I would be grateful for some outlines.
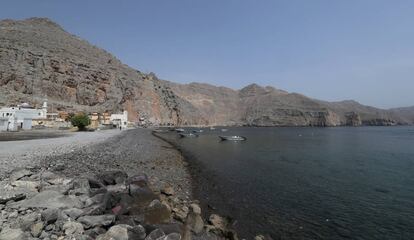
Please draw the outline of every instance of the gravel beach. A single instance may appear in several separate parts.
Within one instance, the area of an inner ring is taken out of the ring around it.
[[[38,166],[43,158],[50,156],[56,156],[77,150],[83,147],[85,147],[103,142],[109,138],[121,133],[119,130],[104,130],[106,131],[84,132],[63,132],[64,136],[63,137],[61,132],[51,133],[37,132],[37,131],[17,133],[19,138],[20,138],[22,134],[28,135],[32,135],[35,133],[38,135],[46,134],[48,138],[51,134],[55,134],[60,137],[54,138],[49,138],[13,141],[0,141],[0,179],[4,178],[11,170],[21,167],[33,167]],[[8,133],[2,133],[2,135],[11,135]]]
[[[103,171],[120,170],[125,172],[129,175],[142,174],[142,173],[147,175],[156,188],[160,189],[168,185],[172,186],[175,190],[179,198],[186,199],[191,198],[191,185],[190,176],[186,169],[186,164],[180,153],[169,144],[152,135],[151,130],[147,129],[130,129],[119,133],[101,137],[111,137],[98,143],[87,145],[83,147],[73,149],[62,154],[50,154],[41,158],[41,166],[53,168],[56,166],[64,166],[62,173],[67,176],[73,177],[99,173]]]

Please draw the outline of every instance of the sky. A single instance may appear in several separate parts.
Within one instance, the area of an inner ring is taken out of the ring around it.
[[[158,77],[179,83],[202,82],[238,89],[252,83],[304,94],[310,97],[331,101],[354,99],[364,104],[384,108],[414,106],[414,1],[410,0],[284,0],[143,0],[72,0],[68,1],[48,0],[3,0],[0,9],[0,19],[22,19],[30,17],[47,17],[58,23],[66,30],[110,52],[123,62],[143,72],[155,72]]]

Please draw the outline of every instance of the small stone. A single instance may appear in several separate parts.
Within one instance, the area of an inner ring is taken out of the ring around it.
[[[254,240],[265,240],[265,237],[262,235],[259,235],[255,236]]]
[[[10,218],[14,218],[18,217],[18,211],[12,211],[14,212],[10,213],[8,217]]]
[[[156,229],[152,231],[145,239],[146,240],[156,240],[163,239],[165,237],[165,233],[160,229]]]
[[[166,194],[164,195],[170,196],[175,194],[175,191],[174,191],[173,187],[168,185],[169,186],[165,186],[161,191],[161,193]]]
[[[190,209],[193,213],[197,214],[201,214],[201,209],[199,205],[194,203],[192,204],[190,204]]]
[[[46,224],[50,224],[56,222],[59,216],[59,211],[60,210],[56,209],[49,208],[45,210],[41,213],[42,220],[46,222]]]
[[[164,239],[165,240],[181,240],[181,235],[178,233],[171,233],[167,235]]]
[[[81,209],[75,208],[71,208],[69,209],[63,210],[64,215],[65,214],[72,219],[75,220],[84,213],[83,212]]]
[[[43,230],[44,226],[43,222],[39,222],[37,223],[32,225],[31,228],[31,233],[33,237],[39,237],[41,234]]]
[[[108,226],[115,222],[115,216],[113,215],[100,215],[98,216],[85,216],[78,218],[78,220],[77,221],[81,223],[85,226],[86,229],[98,226]]]
[[[84,228],[82,224],[77,222],[69,221],[63,225],[62,229],[65,233],[67,235],[74,235],[83,234],[84,232]]]

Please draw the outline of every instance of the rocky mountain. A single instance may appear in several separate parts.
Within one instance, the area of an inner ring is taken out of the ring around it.
[[[44,18],[32,18],[20,21],[6,20],[0,21],[0,105],[16,104],[22,102],[40,103],[46,98],[54,106],[54,110],[85,111],[109,111],[114,112],[126,109],[129,113],[130,120],[135,120],[140,117],[145,117],[154,123],[181,124],[183,114],[188,120],[193,118],[196,123],[198,119],[197,110],[189,102],[184,101],[168,88],[153,74],[144,74],[123,64],[112,55],[67,32],[54,22]]]
[[[67,32],[51,20],[43,18],[32,18],[20,21],[6,20],[0,21],[0,105],[9,105],[24,102],[40,104],[46,97],[54,110],[100,112],[107,111],[114,112],[126,109],[132,122],[143,116],[154,124],[177,125],[241,125],[264,126],[290,126],[389,125],[414,123],[414,108],[401,109],[384,110],[362,105],[354,101],[328,102],[312,99],[297,93],[291,93],[271,87],[263,87],[253,84],[238,90],[198,83],[180,84],[158,79],[154,73],[146,74],[125,65],[109,53]]]

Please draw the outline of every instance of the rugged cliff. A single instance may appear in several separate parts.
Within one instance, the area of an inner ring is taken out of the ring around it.
[[[154,124],[189,125],[243,125],[266,126],[329,126],[348,125],[352,126],[410,124],[414,123],[414,108],[398,109],[388,111],[365,106],[353,101],[327,102],[317,100],[295,93],[290,93],[270,87],[263,87],[253,84],[238,90],[198,83],[178,84],[158,79],[154,73],[146,74],[125,65],[109,53],[67,32],[54,22],[44,18],[33,18],[21,21],[7,20],[0,21],[0,105],[9,105],[24,102],[41,103],[46,97],[54,110],[115,112],[124,109],[128,110],[130,120],[134,121],[143,116]]]
[[[45,97],[57,109],[96,111],[119,111],[124,108],[129,111],[130,120],[135,120],[139,117],[145,117],[155,123],[161,123],[180,124],[183,120],[181,116],[185,115],[187,120],[200,121],[197,111],[192,105],[184,101],[168,88],[153,74],[144,74],[123,64],[112,55],[65,31],[58,25],[48,19],[40,18],[32,18],[22,21],[4,20],[0,22],[0,104],[15,104],[25,101],[39,104]]]

